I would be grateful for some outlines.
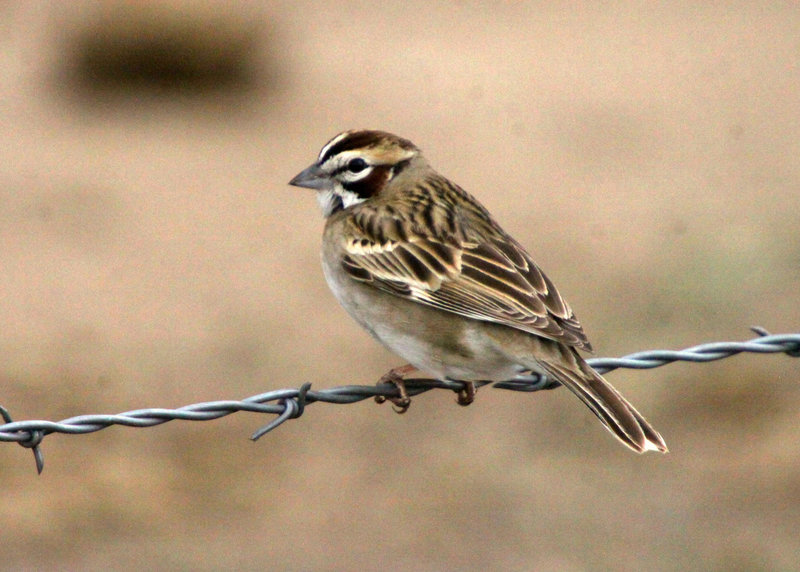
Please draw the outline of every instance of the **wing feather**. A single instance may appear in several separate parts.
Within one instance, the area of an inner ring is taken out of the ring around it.
[[[352,278],[396,295],[442,310],[459,314],[468,318],[502,324],[584,349],[591,348],[579,322],[552,283],[518,243],[500,231],[494,236],[456,240],[452,234],[446,237],[425,236],[419,232],[420,225],[411,228],[394,217],[386,217],[385,222],[375,212],[363,219],[370,224],[351,224],[348,229],[343,267]]]

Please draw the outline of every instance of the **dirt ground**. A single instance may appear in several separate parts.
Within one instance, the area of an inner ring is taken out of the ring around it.
[[[317,260],[322,221],[313,194],[286,185],[339,130],[376,127],[404,135],[422,147],[432,164],[480,198],[551,276],[579,315],[600,357],[752,337],[752,324],[780,333],[800,331],[800,239],[800,10],[788,3],[638,4],[613,10],[593,4],[552,7],[546,3],[406,2],[383,8],[367,2],[172,3],[2,2],[0,13],[0,402],[18,419],[48,419],[237,398],[311,381],[315,388],[371,383],[399,361],[353,324],[328,292]],[[0,442],[0,569],[353,570],[796,570],[800,538],[800,362],[783,355],[744,355],[711,364],[676,364],[650,371],[619,371],[607,376],[664,435],[670,454],[635,456],[617,443],[566,389],[524,395],[485,387],[472,407],[459,408],[448,391],[421,395],[403,417],[369,401],[349,406],[317,405],[254,444],[246,438],[270,417],[242,413],[204,424],[175,421],[149,430],[118,427],[83,436],[50,436],[44,441],[45,471],[37,478],[29,450]]]

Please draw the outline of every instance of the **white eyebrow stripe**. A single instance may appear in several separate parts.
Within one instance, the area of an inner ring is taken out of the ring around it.
[[[318,163],[325,156],[328,150],[350,134],[350,132],[344,132],[335,137],[324,146],[321,150],[318,156]]]

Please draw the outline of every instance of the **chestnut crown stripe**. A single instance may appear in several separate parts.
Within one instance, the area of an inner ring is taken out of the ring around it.
[[[407,140],[386,132],[373,130],[368,130],[364,131],[353,131],[344,133],[327,144],[322,150],[319,157],[318,164],[323,165],[331,158],[344,152],[359,149],[365,149],[379,146],[383,144],[388,144],[408,150],[416,150],[417,148],[414,144]]]

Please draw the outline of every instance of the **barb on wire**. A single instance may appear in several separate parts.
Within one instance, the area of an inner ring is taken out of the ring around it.
[[[42,473],[44,466],[44,461],[43,454],[39,445],[43,439],[45,434],[40,430],[30,430],[22,434],[23,438],[16,440],[23,448],[31,448],[33,452],[38,475]],[[12,424],[13,420],[6,408],[0,405],[0,416],[2,416],[6,424]]]
[[[250,436],[254,441],[291,419],[296,419],[303,414],[307,405],[317,402],[337,404],[350,404],[378,396],[399,397],[398,387],[387,383],[370,386],[348,385],[311,392],[311,383],[305,383],[298,389],[280,389],[252,396],[239,401],[226,400],[193,404],[173,409],[155,408],[134,410],[114,415],[82,415],[56,422],[41,420],[13,421],[7,410],[0,405],[0,414],[6,423],[0,426],[0,441],[16,442],[22,446],[33,450],[38,473],[43,471],[43,457],[40,446],[44,437],[52,433],[83,434],[98,431],[113,425],[136,427],[150,427],[174,420],[206,421],[219,418],[239,411],[274,414],[278,416]],[[751,328],[759,337],[743,342],[717,342],[702,344],[678,351],[656,350],[639,352],[620,358],[594,358],[586,361],[601,374],[620,368],[649,369],[677,361],[704,363],[729,357],[743,352],[760,353],[783,353],[792,357],[800,357],[800,333],[773,335],[759,327]],[[516,391],[530,392],[557,387],[558,384],[534,373],[517,379],[495,383],[493,387]],[[437,388],[458,392],[464,389],[463,382],[426,379],[407,379],[405,385],[409,396],[415,396]],[[477,386],[485,385],[490,382],[480,382]]]

